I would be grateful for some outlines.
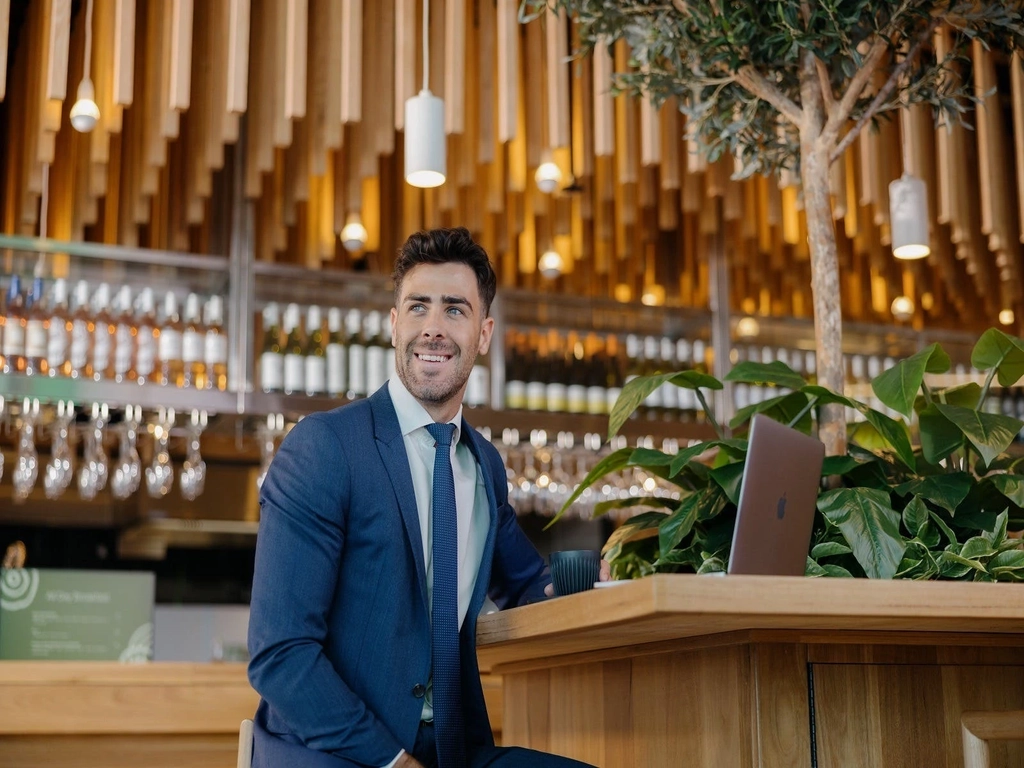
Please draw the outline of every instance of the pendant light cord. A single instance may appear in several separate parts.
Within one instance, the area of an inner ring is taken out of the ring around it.
[[[84,66],[84,72],[83,79],[90,79],[91,47],[92,49],[92,28],[93,6],[93,0],[87,0],[85,39]]]
[[[422,90],[429,91],[429,16],[430,0],[424,0],[422,23],[422,44],[423,58],[422,67],[423,83]]]

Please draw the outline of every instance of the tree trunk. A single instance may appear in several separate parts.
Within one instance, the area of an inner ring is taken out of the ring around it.
[[[803,121],[800,127],[801,153],[801,175],[810,254],[816,343],[816,368],[818,383],[837,393],[843,394],[845,379],[842,351],[842,314],[837,249],[829,188],[829,155],[827,147],[821,147],[819,140],[826,119],[820,83],[812,54],[804,51],[801,69],[801,97],[803,108]],[[829,405],[822,408],[819,424],[819,437],[825,445],[827,455],[843,455],[846,451],[846,431],[844,406]]]

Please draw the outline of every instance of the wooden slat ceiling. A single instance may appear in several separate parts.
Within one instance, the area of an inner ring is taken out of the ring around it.
[[[734,311],[801,316],[811,313],[806,227],[795,175],[733,182],[731,158],[708,165],[682,137],[686,122],[671,102],[660,109],[608,91],[610,72],[629,66],[622,46],[576,64],[565,62],[574,32],[564,17],[520,26],[517,0],[432,0],[430,89],[445,100],[449,182],[435,191],[410,188],[402,180],[403,103],[421,84],[421,0],[95,0],[91,70],[102,118],[87,136],[72,131],[67,117],[84,67],[85,0],[0,0],[0,46],[11,52],[2,80],[2,228],[7,233],[38,234],[44,165],[49,165],[49,237],[225,254],[231,207],[230,166],[244,162],[244,194],[255,205],[255,258],[323,268],[386,270],[405,235],[424,226],[466,225],[495,259],[502,285],[636,300],[646,292],[671,305],[706,306],[710,243],[720,233],[730,262]],[[930,112],[914,107],[861,136],[833,169],[832,180],[846,315],[855,320],[889,322],[891,298],[907,292],[918,307],[915,325],[984,328],[1007,306],[1022,318],[1021,243],[1024,224],[1024,88],[1019,61],[1002,61],[978,46],[967,71],[983,107],[968,116],[975,130],[935,128]],[[907,167],[929,185],[933,254],[924,262],[899,264],[889,250],[888,183],[901,174],[904,155]],[[543,195],[532,180],[536,167],[552,156],[574,189]],[[360,215],[370,234],[365,253],[352,256],[336,237],[351,215]],[[552,247],[563,255],[566,274],[551,282],[537,272],[538,255]],[[938,30],[933,46],[948,47],[947,32]]]

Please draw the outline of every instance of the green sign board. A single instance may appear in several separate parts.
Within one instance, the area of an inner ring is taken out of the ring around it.
[[[93,571],[27,568],[0,570],[0,660],[118,660],[124,662],[141,662],[151,660],[153,651],[153,611],[155,580],[153,573]]]

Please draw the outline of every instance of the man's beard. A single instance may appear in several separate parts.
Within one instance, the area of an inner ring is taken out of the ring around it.
[[[469,371],[462,376],[459,367],[462,357],[462,349],[453,342],[448,346],[424,347],[414,340],[407,345],[403,363],[399,368],[399,375],[409,392],[419,400],[434,404],[443,404],[450,401],[462,390],[469,378]],[[413,371],[413,364],[417,352],[425,354],[439,354],[450,355],[449,364],[453,366],[453,370],[446,378],[434,379],[423,377],[416,377]]]

